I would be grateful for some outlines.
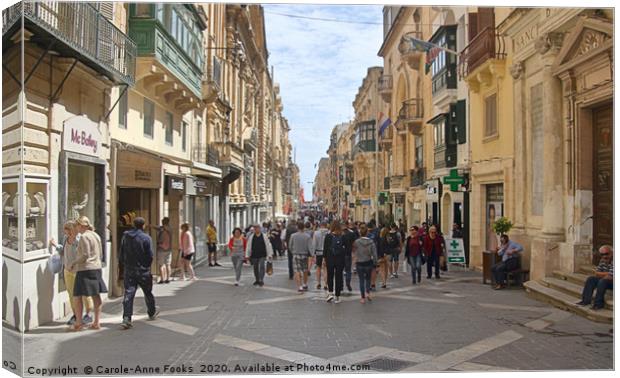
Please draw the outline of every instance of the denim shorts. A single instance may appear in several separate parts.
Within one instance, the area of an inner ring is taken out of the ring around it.
[[[399,261],[399,257],[400,253],[398,252],[394,253],[394,251],[390,256],[390,261],[393,262],[397,262]]]

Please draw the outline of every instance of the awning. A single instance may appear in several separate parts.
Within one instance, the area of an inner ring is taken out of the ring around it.
[[[445,112],[447,113],[441,113],[435,116],[429,120],[428,119],[427,124],[435,124],[439,121],[443,119],[447,118],[449,113]]]
[[[220,179],[222,178],[222,171],[220,168],[203,163],[194,162],[192,163],[191,172],[192,175],[201,176]]]

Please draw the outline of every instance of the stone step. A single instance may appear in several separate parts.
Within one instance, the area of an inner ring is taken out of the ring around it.
[[[560,279],[552,277],[546,277],[538,282],[546,286],[572,296],[575,298],[575,301],[579,301],[581,298],[581,294],[583,289],[583,285],[579,285],[567,280]],[[605,297],[605,307],[613,311],[613,291],[607,289]]]
[[[537,281],[529,281],[524,284],[527,295],[532,298],[543,302],[551,304],[558,308],[569,311],[596,322],[611,324],[613,323],[613,312],[608,309],[603,309],[594,311],[588,306],[578,306],[575,304],[578,300],[573,296],[547,286]]]
[[[589,276],[593,274],[593,272],[596,268],[596,266],[592,265],[584,265],[580,266],[577,272],[577,273],[584,274],[587,276]]]
[[[589,275],[588,275],[581,273],[570,273],[562,271],[556,270],[557,271],[553,271],[553,276],[558,279],[565,280],[581,286],[583,287]]]

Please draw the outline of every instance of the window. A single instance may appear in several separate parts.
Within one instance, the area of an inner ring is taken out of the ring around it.
[[[5,179],[2,184],[3,207],[2,211],[3,215],[2,230],[2,239],[3,247],[11,250],[17,252],[20,250],[20,228],[19,199],[18,182],[7,182]]]
[[[447,119],[443,118],[442,119],[433,125],[434,129],[434,145],[435,147],[439,147],[445,145],[445,128],[446,120]]]
[[[187,128],[188,124],[184,121],[182,123],[181,137],[182,147],[182,151],[184,151],[185,153],[187,146]]]
[[[128,101],[128,88],[122,95],[119,100],[118,108],[119,110],[119,115],[118,120],[119,128],[123,129],[127,129],[127,123]]]
[[[484,131],[484,136],[487,137],[497,135],[498,132],[497,127],[497,94],[493,94],[485,98],[484,105],[485,118]]]
[[[415,139],[415,168],[419,168],[423,167],[423,138],[420,136],[416,136]]]
[[[165,136],[165,143],[171,146],[173,145],[173,124],[174,126],[173,120],[174,122],[173,114],[167,111],[166,115]]]
[[[144,101],[143,112],[144,110],[144,119],[143,132],[145,137],[153,138],[154,124],[154,118],[155,108],[153,102],[152,102],[145,98]]]
[[[147,17],[147,18],[152,16],[151,11],[151,9],[152,5],[148,3],[139,3],[135,5],[135,16],[138,17]]]

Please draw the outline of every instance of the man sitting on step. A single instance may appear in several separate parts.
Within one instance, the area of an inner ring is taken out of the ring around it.
[[[601,257],[599,264],[596,269],[594,276],[590,276],[586,281],[582,294],[582,300],[576,304],[584,307],[591,303],[594,290],[596,289],[596,295],[591,309],[596,310],[604,308],[604,303],[605,293],[607,289],[613,289],[613,247],[609,245],[602,245],[599,250]]]

